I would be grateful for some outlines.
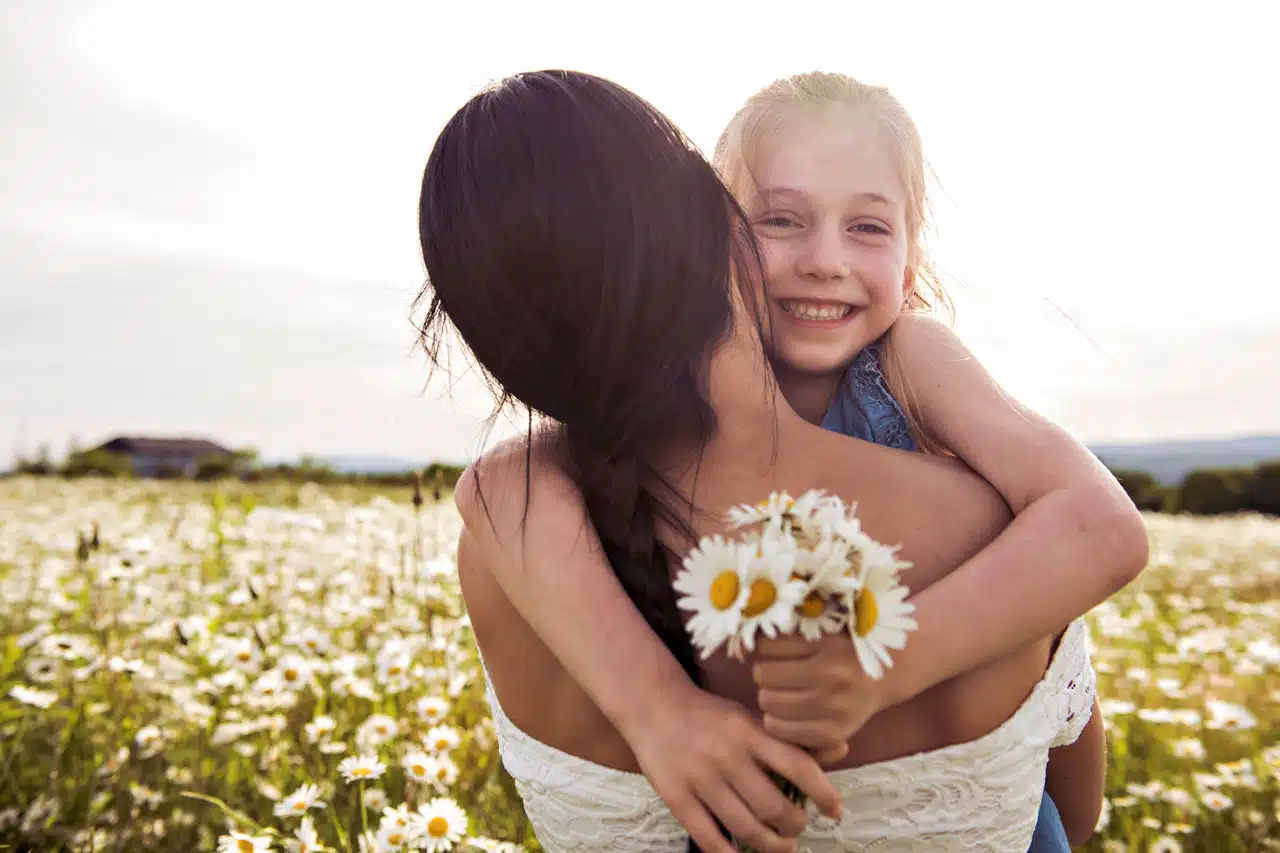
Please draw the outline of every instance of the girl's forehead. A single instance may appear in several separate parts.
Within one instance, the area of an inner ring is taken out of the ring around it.
[[[876,194],[901,205],[905,196],[900,152],[893,137],[881,121],[864,109],[861,114],[846,112],[841,115],[800,116],[779,124],[757,148],[753,171],[759,184],[759,191],[769,195],[794,194],[831,196]]]

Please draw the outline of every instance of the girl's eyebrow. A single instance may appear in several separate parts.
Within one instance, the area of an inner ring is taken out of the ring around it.
[[[762,188],[759,192],[760,199],[766,202],[791,197],[805,197],[806,193],[797,189],[783,186]],[[879,203],[894,207],[895,203],[892,199],[876,192],[865,192],[856,194],[853,198],[863,201]]]

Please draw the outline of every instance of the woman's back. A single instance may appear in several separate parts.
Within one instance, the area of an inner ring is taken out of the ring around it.
[[[719,519],[729,506],[758,501],[772,491],[786,490],[795,495],[816,487],[855,503],[863,528],[880,541],[902,544],[902,556],[913,563],[902,579],[913,592],[928,586],[982,548],[1008,524],[1009,512],[994,489],[953,460],[895,451],[830,433],[794,418],[779,429],[776,454],[761,446],[751,455],[721,453],[715,444],[697,468],[695,499],[704,512],[693,520],[698,536],[722,531]],[[499,588],[471,534],[466,534],[459,553],[459,572],[468,609],[486,667],[502,705],[514,723],[537,740],[605,766],[634,771],[638,767],[624,740],[562,667]],[[967,741],[989,732],[1011,715],[1044,671],[1050,643],[1046,641],[941,685],[870,720],[852,741],[843,768]],[[533,454],[532,488],[522,548],[536,549],[540,540],[562,546],[563,537],[592,537],[570,481],[546,447]],[[525,480],[523,443],[497,450],[480,468],[480,485],[489,511],[522,517]],[[755,709],[756,691],[749,664],[717,655],[702,663],[708,689]],[[467,478],[458,497],[469,531],[487,526],[486,511],[474,494],[475,479]],[[686,481],[675,480],[688,493],[695,476],[691,471]],[[677,554],[689,547],[670,542]]]

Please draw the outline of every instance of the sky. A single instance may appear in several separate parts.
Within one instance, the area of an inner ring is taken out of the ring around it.
[[[489,397],[463,364],[431,378],[416,342],[410,308],[424,280],[417,248],[416,205],[423,164],[439,129],[463,102],[488,82],[521,70],[564,66],[609,77],[652,101],[709,153],[722,126],[746,97],[778,76],[814,69],[840,71],[890,88],[914,116],[935,174],[935,259],[955,295],[958,332],[1008,391],[1090,443],[1280,432],[1280,162],[1279,55],[1272,42],[1280,14],[1259,4],[1222,2],[1175,12],[1168,4],[817,3],[770,5],[648,2],[640,5],[525,3],[414,4],[63,2],[8,0],[0,5],[0,440],[28,453],[46,441],[58,456],[72,440],[88,447],[119,434],[200,436],[281,459],[303,454],[367,454],[465,462],[483,448]]]

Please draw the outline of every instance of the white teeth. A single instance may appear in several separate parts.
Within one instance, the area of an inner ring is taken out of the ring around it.
[[[783,310],[801,319],[812,320],[832,320],[842,318],[852,311],[852,306],[845,304],[819,304],[785,301],[780,303]]]

